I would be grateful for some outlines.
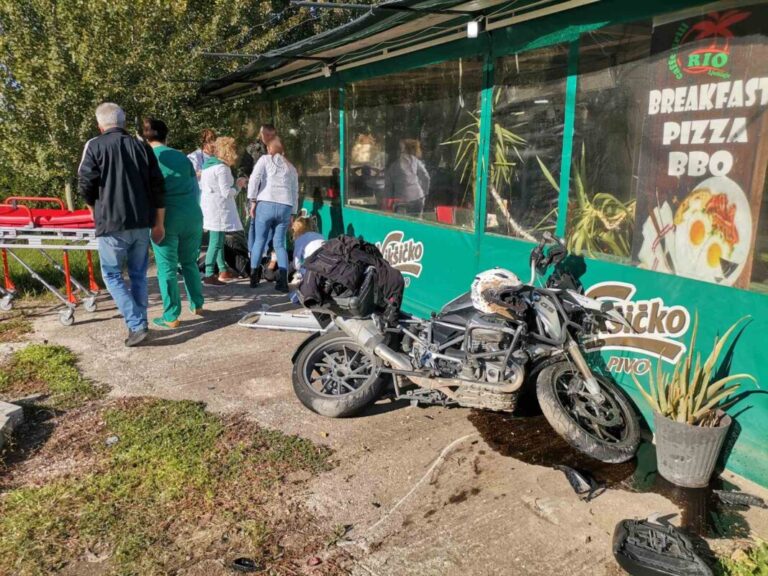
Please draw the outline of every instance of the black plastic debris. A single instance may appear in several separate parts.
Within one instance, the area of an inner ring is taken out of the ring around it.
[[[637,520],[627,519],[618,523],[614,531],[613,542],[613,550],[614,556],[621,567],[632,576],[713,576],[712,572],[705,562],[696,553],[690,540],[674,527],[668,524],[661,524],[646,520]]]
[[[720,490],[713,490],[713,492],[721,503],[726,506],[739,507],[757,507],[767,509],[768,505],[763,499],[757,496],[743,492]]]
[[[263,567],[254,560],[250,558],[241,557],[234,560],[231,566],[233,570],[238,572],[245,573],[253,573],[263,569]]]
[[[606,490],[605,485],[598,483],[592,476],[585,472],[580,471],[565,465],[555,465],[554,468],[563,472],[576,494],[580,496],[583,501],[588,502],[600,495]]]

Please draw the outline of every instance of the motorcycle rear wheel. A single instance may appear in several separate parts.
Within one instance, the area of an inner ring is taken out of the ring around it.
[[[617,386],[606,378],[596,375],[605,400],[598,406],[586,390],[583,378],[579,372],[567,362],[558,362],[543,369],[537,379],[537,395],[542,412],[555,431],[576,449],[595,459],[609,463],[619,463],[629,460],[634,456],[640,441],[640,427],[638,417],[629,400]]]
[[[316,413],[326,417],[339,418],[352,416],[379,398],[384,386],[384,381],[380,374],[381,362],[376,356],[342,333],[332,332],[317,338],[308,344],[297,356],[293,366],[292,379],[295,393],[304,406]]]

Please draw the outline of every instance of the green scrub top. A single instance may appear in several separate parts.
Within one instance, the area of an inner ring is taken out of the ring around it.
[[[200,192],[194,168],[190,160],[181,152],[165,145],[153,146],[154,153],[157,158],[161,172],[164,178],[165,188],[165,193],[164,197],[166,210],[165,223],[166,228],[171,228],[189,226],[202,226],[202,213],[200,207]]]

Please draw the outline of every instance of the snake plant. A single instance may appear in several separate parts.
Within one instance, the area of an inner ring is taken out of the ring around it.
[[[751,318],[746,316],[739,319],[720,338],[716,337],[712,349],[702,365],[702,354],[695,351],[698,322],[698,314],[696,314],[689,348],[686,356],[677,361],[671,374],[662,372],[661,362],[657,363],[656,375],[649,375],[649,390],[642,386],[634,373],[632,376],[636,385],[653,410],[674,421],[705,427],[718,425],[719,421],[718,411],[726,408],[730,403],[725,401],[747,380],[756,381],[754,377],[748,374],[737,374],[716,378],[716,363],[729,337],[742,322]]]

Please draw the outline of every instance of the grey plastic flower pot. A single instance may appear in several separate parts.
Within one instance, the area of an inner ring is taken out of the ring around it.
[[[724,414],[718,427],[701,427],[673,421],[655,412],[654,417],[656,441],[657,466],[659,474],[672,483],[683,487],[696,488],[707,486],[714,469],[731,423],[731,417]]]

